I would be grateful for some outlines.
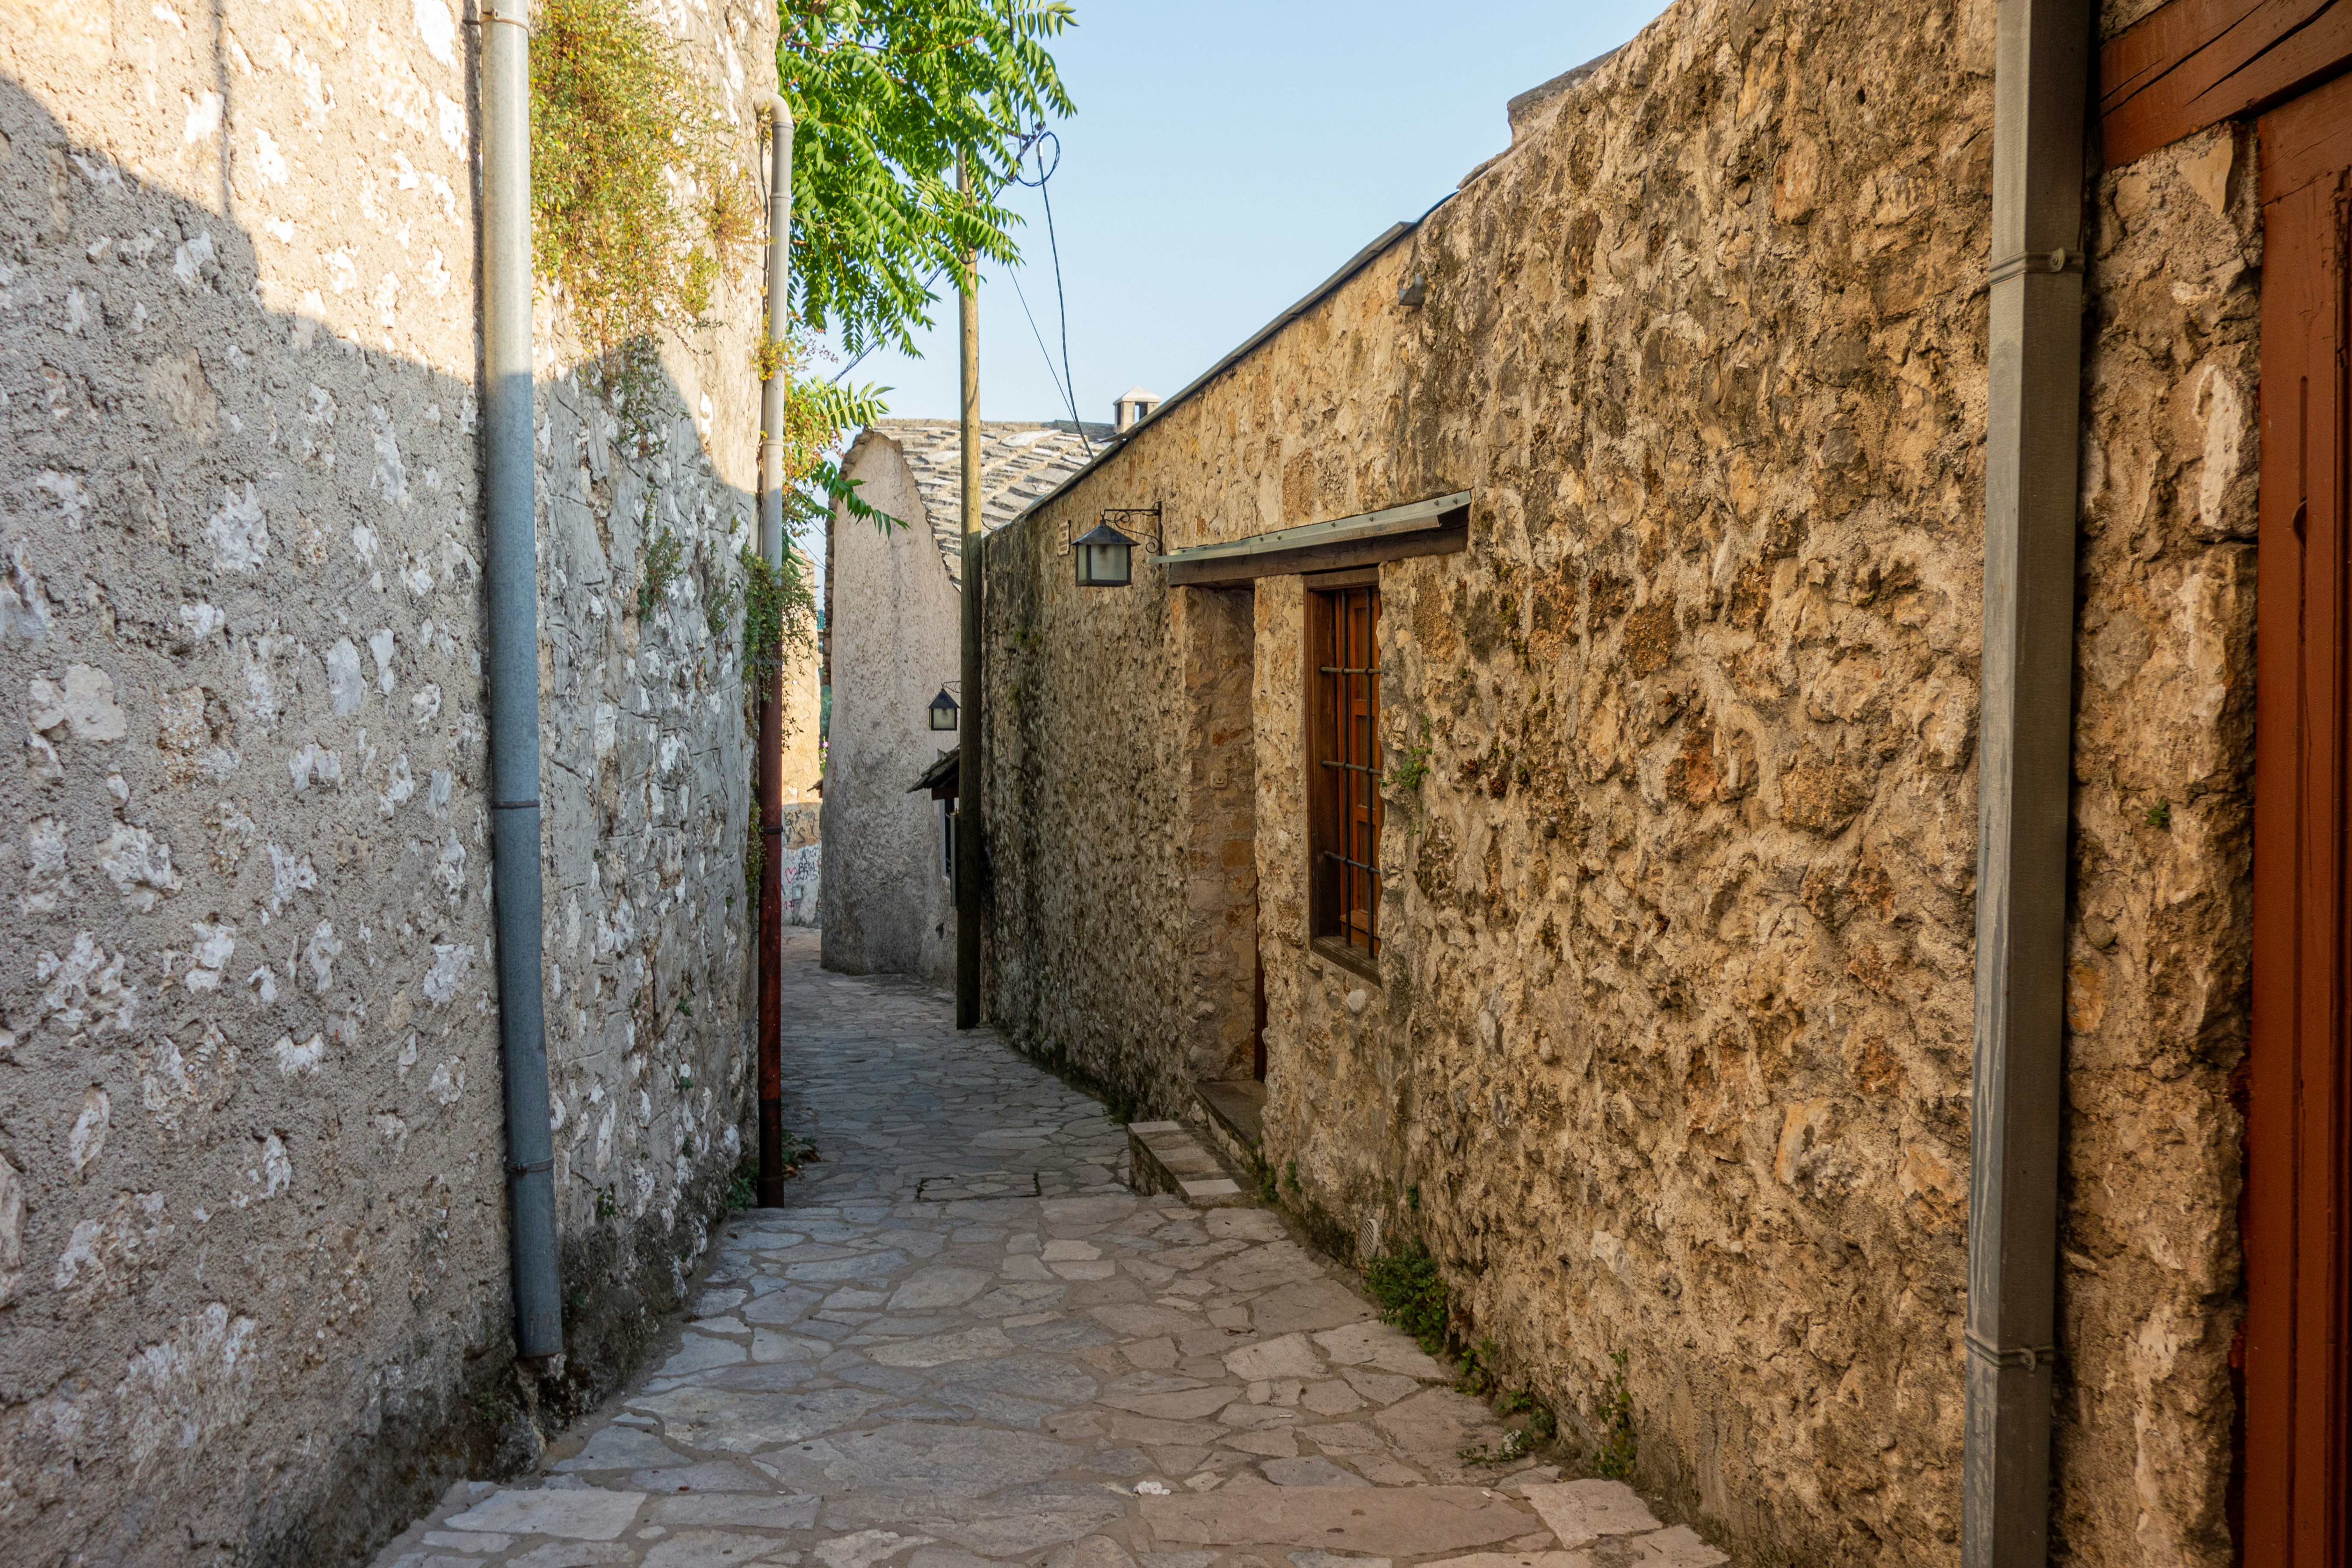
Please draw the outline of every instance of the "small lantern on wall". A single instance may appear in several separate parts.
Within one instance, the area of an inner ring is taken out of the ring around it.
[[[942,688],[929,706],[929,729],[934,731],[952,731],[958,729],[960,710],[958,703],[946,689]]]
[[[1133,541],[1105,521],[1074,542],[1076,584],[1083,587],[1114,587],[1129,585],[1131,579]]]
[[[1160,548],[1160,507],[1156,504],[1152,508],[1105,509],[1094,529],[1070,543],[1075,558],[1076,584],[1082,587],[1124,587],[1132,583],[1132,553],[1139,542],[1119,530],[1111,520],[1151,519],[1152,547]]]

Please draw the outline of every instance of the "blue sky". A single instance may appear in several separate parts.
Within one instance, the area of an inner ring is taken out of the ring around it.
[[[1055,48],[1078,113],[1057,127],[1064,155],[1050,187],[1067,309],[1069,360],[1081,416],[1108,421],[1113,398],[1135,384],[1169,396],[1325,278],[1392,222],[1417,217],[1508,141],[1506,100],[1627,40],[1663,8],[1661,0],[1578,0],[1549,4],[1482,0],[1445,6],[1384,0],[1202,0],[1178,5],[1128,0],[1076,0],[1077,24]],[[1001,268],[984,272],[981,305],[982,416],[992,420],[1068,416],[1011,281]],[[890,386],[893,415],[951,418],[957,411],[955,305],[942,299],[919,359],[877,351],[848,376]],[[1059,371],[1060,326],[1046,227],[1036,191],[1014,190],[1011,203],[1025,216],[1018,281]]]

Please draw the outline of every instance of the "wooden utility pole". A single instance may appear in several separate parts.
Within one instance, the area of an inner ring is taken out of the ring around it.
[[[960,313],[961,501],[961,690],[956,850],[957,959],[956,1009],[958,1029],[976,1027],[982,1023],[981,964],[983,812],[982,799],[982,547],[978,360],[977,251],[966,251],[960,291]],[[969,164],[958,161],[959,194],[970,192]]]

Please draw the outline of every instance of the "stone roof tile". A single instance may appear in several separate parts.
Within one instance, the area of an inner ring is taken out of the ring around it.
[[[1097,451],[1114,437],[1112,426],[1094,423],[984,421],[982,425],[981,476],[982,527],[992,533],[1077,471],[1089,460],[1089,439]],[[961,428],[953,420],[885,419],[868,428],[900,445],[927,515],[920,521],[929,527],[950,578],[961,585]]]

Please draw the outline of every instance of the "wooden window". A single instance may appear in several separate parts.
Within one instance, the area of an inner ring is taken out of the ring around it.
[[[1381,833],[1378,623],[1380,598],[1375,567],[1324,579],[1331,586],[1312,588],[1307,595],[1310,755],[1311,937],[1350,961],[1368,964],[1379,953],[1379,845]]]

